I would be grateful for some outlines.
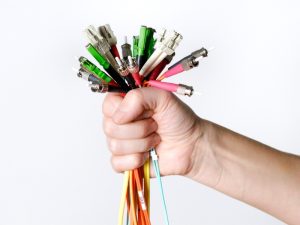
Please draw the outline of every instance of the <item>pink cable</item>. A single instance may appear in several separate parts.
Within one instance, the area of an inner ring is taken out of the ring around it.
[[[175,75],[184,71],[184,69],[182,65],[183,64],[179,64],[177,65],[171,69],[166,71],[162,76],[164,78],[165,78]]]
[[[157,88],[173,92],[176,92],[178,88],[178,84],[171,83],[167,82],[162,82],[154,80],[151,80],[147,82],[149,85]]]

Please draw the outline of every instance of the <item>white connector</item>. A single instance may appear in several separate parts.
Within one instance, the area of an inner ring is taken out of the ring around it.
[[[156,44],[156,49],[141,69],[139,73],[140,75],[145,77],[168,55],[172,55],[182,39],[182,35],[174,31],[166,32],[168,31],[164,30],[163,31],[160,35]]]

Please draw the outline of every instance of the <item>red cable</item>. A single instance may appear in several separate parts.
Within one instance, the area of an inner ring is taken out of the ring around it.
[[[117,45],[112,45],[111,48],[111,50],[110,50],[113,56],[116,57],[120,58],[120,55],[118,50],[116,46]]]
[[[160,74],[169,62],[165,59],[159,63],[151,73],[148,80],[156,80],[156,79]]]

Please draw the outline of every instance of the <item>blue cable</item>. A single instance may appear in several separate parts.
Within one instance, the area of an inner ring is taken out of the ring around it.
[[[160,172],[158,161],[158,157],[156,153],[155,148],[152,148],[150,151],[151,159],[152,157],[153,166],[155,173],[157,179],[159,184],[160,190],[164,212],[165,225],[169,225],[169,219],[167,209],[165,197]]]
[[[126,225],[129,225],[129,217],[127,213],[126,220]]]

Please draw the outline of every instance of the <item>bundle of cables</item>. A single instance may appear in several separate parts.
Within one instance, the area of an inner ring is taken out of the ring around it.
[[[79,70],[76,69],[78,77],[85,79],[90,83],[90,87],[93,92],[103,93],[110,92],[117,92],[124,96],[132,89],[151,86],[184,95],[191,96],[194,92],[193,87],[187,85],[164,82],[162,80],[169,77],[191,69],[198,66],[200,58],[208,56],[208,50],[204,48],[197,50],[186,56],[165,70],[165,67],[171,62],[175,55],[175,50],[182,39],[182,35],[175,31],[169,31],[165,29],[155,35],[156,31],[152,28],[144,26],[140,26],[140,31],[138,36],[133,36],[132,47],[128,42],[125,36],[125,42],[121,46],[121,57],[117,47],[117,39],[109,25],[107,24],[97,28],[90,26],[84,31],[89,41],[86,47],[88,51],[99,64],[102,68],[98,67],[86,58],[82,56],[79,58],[80,66]],[[150,157],[142,167],[129,171],[125,171],[119,211],[118,225],[126,224],[135,225],[150,225],[150,163],[152,162],[154,171],[159,185],[164,213],[165,225],[169,225],[169,221],[164,194],[158,161],[158,157],[154,147],[149,150]],[[126,214],[126,221],[123,219]]]

